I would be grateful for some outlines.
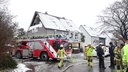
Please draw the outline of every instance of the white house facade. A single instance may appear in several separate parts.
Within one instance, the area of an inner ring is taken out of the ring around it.
[[[96,46],[100,43],[106,44],[105,39],[106,41],[106,38],[100,35],[99,34],[94,28],[88,27],[85,25],[80,25],[79,30],[80,28],[80,30],[83,34],[85,36],[84,40],[85,39],[84,45],[87,46],[89,44],[94,45],[92,46]]]

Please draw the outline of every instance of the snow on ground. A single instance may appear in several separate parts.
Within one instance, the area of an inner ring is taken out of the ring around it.
[[[43,69],[47,67],[47,66],[46,62],[42,62],[36,61],[38,62],[34,61],[29,61],[31,62],[25,62],[26,65],[33,65],[35,69],[35,72],[40,72],[40,69]]]
[[[32,70],[28,68],[27,68],[25,64],[21,63],[20,63],[16,66],[18,67],[11,72],[25,72],[29,70]]]

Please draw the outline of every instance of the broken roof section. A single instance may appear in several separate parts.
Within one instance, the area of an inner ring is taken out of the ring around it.
[[[34,18],[38,17],[41,22],[44,26],[45,28],[58,30],[69,31],[76,31],[80,32],[80,31],[75,25],[72,21],[72,20],[67,19],[63,17],[59,17],[51,15],[47,14],[49,13],[45,13],[37,12],[36,10],[34,17],[30,26],[35,26],[35,23],[33,23],[34,21],[33,22]],[[38,24],[37,22],[36,25]]]

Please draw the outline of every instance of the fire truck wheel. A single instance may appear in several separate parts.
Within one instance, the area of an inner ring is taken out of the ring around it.
[[[15,58],[21,59],[22,57],[21,53],[19,52],[21,51],[17,51],[15,56],[17,57]]]
[[[47,53],[46,52],[42,52],[40,56],[40,59],[43,61],[48,61],[49,59],[49,57]]]

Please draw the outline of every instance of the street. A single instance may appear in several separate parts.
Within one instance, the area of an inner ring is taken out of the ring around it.
[[[95,56],[93,62],[93,67],[92,68],[88,67],[87,60],[82,59],[84,58],[83,53],[78,53],[80,54],[72,54],[72,58],[70,59],[66,59],[64,62],[64,66],[63,67],[59,69],[57,66],[57,64],[60,62],[55,62],[51,61],[47,62],[37,61],[28,61],[24,62],[25,65],[33,70],[32,72],[115,72],[115,70],[108,68],[109,64],[110,64],[109,57],[105,58],[105,63],[106,69],[102,70],[104,69],[99,69],[98,66],[99,62],[98,64],[98,60]]]

